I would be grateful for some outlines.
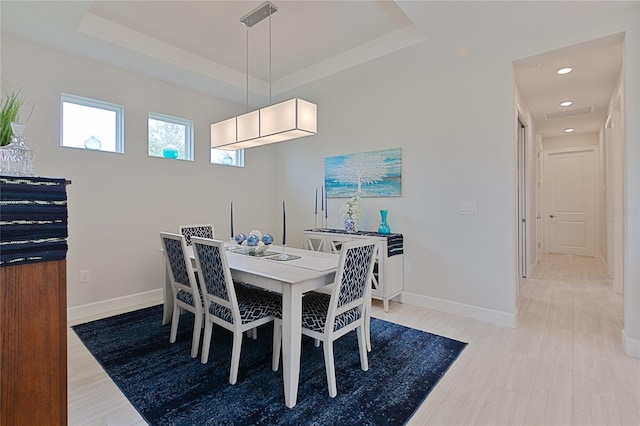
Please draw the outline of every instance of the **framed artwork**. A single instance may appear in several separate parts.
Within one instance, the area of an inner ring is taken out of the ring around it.
[[[366,197],[386,197],[401,196],[402,156],[401,148],[359,153],[324,158],[325,177],[325,189],[327,198],[346,198],[355,196]]]

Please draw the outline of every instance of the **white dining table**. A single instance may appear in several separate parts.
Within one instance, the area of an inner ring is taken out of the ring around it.
[[[226,251],[228,261],[234,281],[239,281],[282,294],[282,361],[285,403],[290,408],[296,406],[299,378],[301,350],[301,325],[302,297],[304,293],[333,283],[340,255],[286,247],[286,253],[300,257],[294,260],[280,261],[265,257],[252,256],[231,251]],[[173,291],[169,280],[165,279],[163,324],[170,323],[173,309],[172,295]],[[282,247],[270,245],[268,251],[278,254],[282,253]],[[190,255],[193,259],[192,249],[189,245]]]

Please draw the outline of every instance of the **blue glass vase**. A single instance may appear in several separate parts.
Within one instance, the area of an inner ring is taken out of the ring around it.
[[[378,229],[378,233],[383,235],[390,234],[391,231],[389,226],[387,222],[387,217],[388,211],[386,210],[380,210],[381,218],[381,224],[380,224]]]

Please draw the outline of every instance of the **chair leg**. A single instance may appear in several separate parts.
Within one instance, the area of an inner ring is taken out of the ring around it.
[[[195,316],[193,335],[192,341],[191,358],[197,358],[202,328],[203,314],[194,314]]]
[[[361,368],[364,372],[368,370],[368,359],[366,343],[366,333],[364,329],[364,323],[356,329],[359,349],[360,357]]]
[[[325,363],[326,373],[328,385],[328,392],[330,397],[333,398],[337,395],[337,388],[335,376],[335,368],[333,350],[333,342],[327,341],[325,340],[323,343]]]
[[[364,306],[364,316],[365,338],[367,350],[370,353],[372,349],[371,345],[370,326],[370,322],[371,316],[370,314],[372,309],[371,300],[372,301],[370,293]]]
[[[234,332],[233,338],[233,342],[231,362],[229,381],[230,384],[235,384],[237,381],[238,370],[243,337],[243,332]]]
[[[205,326],[203,344],[201,358],[201,364],[207,364],[208,360],[210,348],[210,344],[212,335],[213,323],[209,320],[205,318]]]
[[[272,368],[273,371],[278,371],[280,359],[281,344],[282,334],[282,328],[281,321],[275,318],[274,323],[273,339]]]
[[[175,343],[176,339],[180,315],[180,310],[181,308],[176,304],[174,304],[173,314],[172,319],[170,335],[170,343]]]

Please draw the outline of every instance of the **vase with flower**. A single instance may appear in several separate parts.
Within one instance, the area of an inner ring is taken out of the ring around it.
[[[345,217],[344,226],[346,232],[353,233],[358,231],[358,228],[361,217],[360,200],[359,196],[352,197],[343,205],[341,210]]]
[[[14,176],[34,176],[34,163],[35,157],[34,152],[25,145],[24,130],[33,110],[33,104],[26,105],[21,90],[17,90],[10,93],[3,94],[0,103],[0,174]]]

